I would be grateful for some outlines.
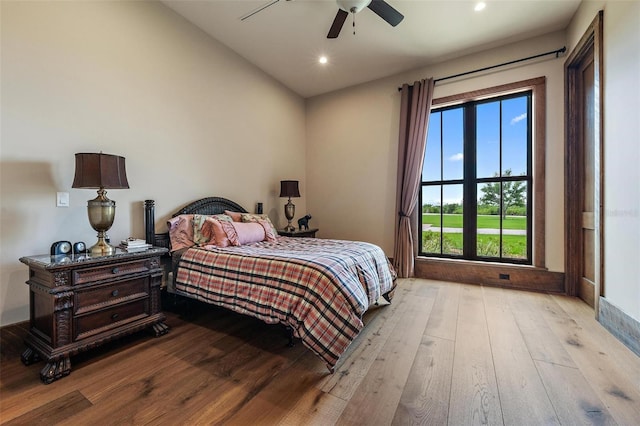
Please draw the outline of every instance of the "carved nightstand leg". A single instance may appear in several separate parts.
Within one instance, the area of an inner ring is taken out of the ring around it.
[[[27,366],[40,361],[40,355],[30,347],[27,347],[23,352],[21,355],[21,360],[23,364]]]
[[[43,383],[48,384],[52,383],[52,382],[70,374],[71,368],[71,364],[69,356],[54,360],[49,360],[45,366],[40,373],[40,377]]]
[[[159,323],[153,324],[152,329],[151,327],[152,332],[155,337],[159,337],[163,335],[168,333],[169,329],[169,327],[165,324],[161,322]]]

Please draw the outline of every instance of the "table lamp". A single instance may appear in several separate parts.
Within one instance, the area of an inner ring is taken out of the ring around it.
[[[90,225],[98,232],[98,242],[89,249],[91,255],[109,255],[115,253],[115,248],[105,241],[106,232],[111,228],[115,215],[115,201],[107,198],[105,189],[128,189],[129,185],[127,180],[125,166],[125,158],[120,156],[101,153],[75,153],[75,175],[72,188],[97,189],[98,196],[94,199],[88,200],[87,207]]]
[[[295,215],[295,205],[291,201],[291,197],[300,197],[298,185],[298,181],[292,180],[284,180],[280,182],[281,186],[280,197],[288,197],[288,203],[284,205],[285,216],[288,220],[288,224],[285,228],[285,230],[290,232],[295,231],[295,228],[290,224]]]

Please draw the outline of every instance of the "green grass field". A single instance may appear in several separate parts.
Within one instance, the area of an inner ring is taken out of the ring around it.
[[[527,243],[525,235],[502,235],[502,257],[520,259],[526,258]],[[477,234],[477,252],[478,256],[500,257],[500,235]],[[443,233],[442,254],[462,255],[463,239],[463,233]],[[422,251],[426,253],[441,253],[440,232],[422,231]],[[502,228],[512,230],[526,230],[526,216],[508,216],[502,220]],[[500,229],[500,217],[496,215],[479,215],[477,225],[479,229]],[[443,228],[463,228],[463,216],[459,214],[446,214],[442,216]],[[441,227],[441,218],[439,214],[423,214],[422,223],[431,225],[437,228]]]
[[[508,216],[503,219],[503,229],[526,230],[526,217],[522,216]],[[478,215],[478,228],[491,229],[500,229],[500,217],[497,215]],[[443,227],[450,228],[462,228],[463,215],[459,214],[445,214],[443,217]],[[434,214],[428,213],[422,215],[422,224],[430,224],[433,226],[440,227],[441,218],[439,214]]]
[[[503,245],[502,250],[502,257],[518,259],[526,259],[526,253],[527,247],[525,235],[503,235],[502,238]],[[500,244],[499,235],[493,235],[479,234],[477,237],[477,253],[480,256],[495,257],[500,257]],[[443,233],[443,249],[441,253],[455,255],[462,255],[463,237],[463,233]],[[440,253],[440,232],[422,232],[422,250],[426,253]]]

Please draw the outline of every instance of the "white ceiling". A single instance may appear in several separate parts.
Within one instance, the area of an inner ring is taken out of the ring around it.
[[[164,0],[163,3],[187,19],[292,90],[306,98],[461,56],[471,52],[499,46],[566,28],[581,0],[485,0],[488,6],[481,12],[474,12],[475,1],[461,0],[386,0],[391,5],[406,17],[397,27],[392,27],[366,7],[356,15],[356,34],[353,36],[352,17],[348,17],[338,39],[326,38],[338,8],[335,0],[281,0],[243,21],[239,19],[273,0]],[[324,65],[318,64],[319,55],[326,55],[329,62]]]

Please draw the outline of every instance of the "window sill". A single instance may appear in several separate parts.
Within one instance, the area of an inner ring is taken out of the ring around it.
[[[422,278],[492,286],[558,293],[565,293],[564,273],[550,271],[545,268],[541,268],[530,265],[526,265],[452,259],[417,257],[415,263],[415,277]]]

